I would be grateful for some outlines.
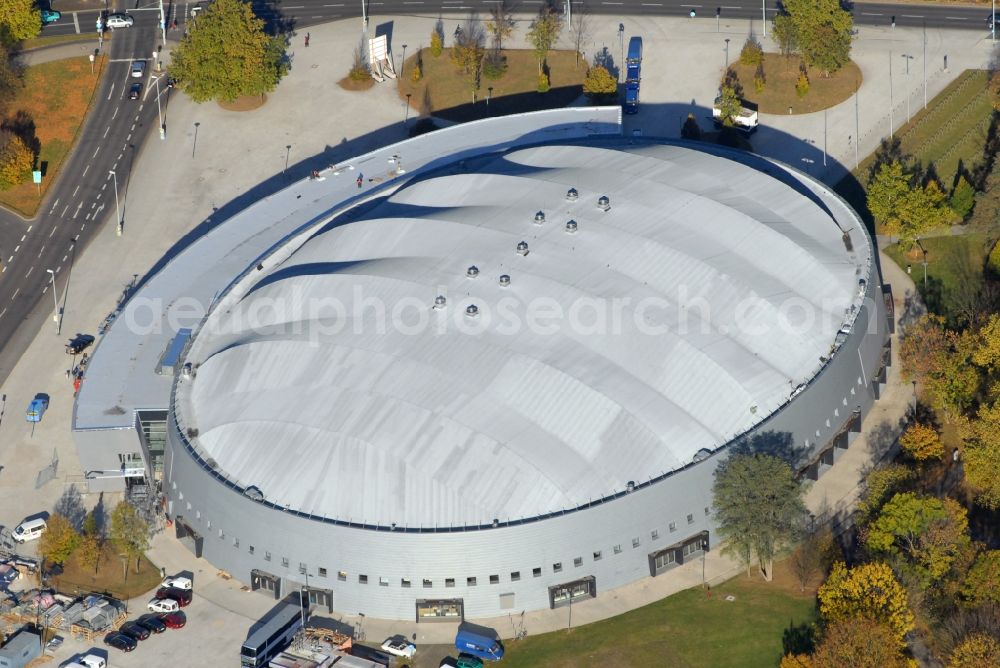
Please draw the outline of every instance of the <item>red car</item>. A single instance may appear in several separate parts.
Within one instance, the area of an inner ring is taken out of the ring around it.
[[[161,587],[155,592],[155,598],[160,600],[167,599],[172,599],[177,601],[179,607],[184,607],[190,604],[193,599],[193,594],[191,590],[187,590],[175,588]]]
[[[170,613],[163,613],[159,615],[159,619],[169,628],[174,629],[178,629],[183,628],[186,624],[186,617],[185,612],[177,611]]]

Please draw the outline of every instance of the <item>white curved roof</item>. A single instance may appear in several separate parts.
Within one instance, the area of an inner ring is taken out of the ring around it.
[[[838,225],[815,201],[776,179],[743,164],[683,147],[664,145],[547,145],[495,156],[476,170],[416,180],[369,210],[321,229],[237,301],[215,311],[195,340],[189,359],[198,365],[182,420],[185,428],[198,428],[197,445],[240,485],[258,487],[268,500],[320,516],[400,527],[466,525],[518,519],[575,507],[687,464],[700,448],[716,449],[787,402],[792,389],[815,375],[858,295],[857,259],[845,248]],[[529,303],[535,314],[561,309],[566,317],[527,324]],[[611,198],[607,213],[595,205],[600,195]],[[448,297],[445,309],[431,308],[438,294]],[[579,223],[576,235],[564,231],[570,218]],[[465,317],[468,304],[478,305],[478,318]],[[529,244],[528,256],[514,252],[521,240]],[[565,197],[571,186],[580,192],[575,203]],[[509,288],[498,285],[500,274],[510,275]],[[537,211],[546,213],[542,226],[532,222]],[[479,267],[478,278],[466,277],[470,265]]]

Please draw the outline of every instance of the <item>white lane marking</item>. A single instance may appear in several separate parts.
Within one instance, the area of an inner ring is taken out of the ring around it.
[[[64,262],[65,262],[68,256],[69,255],[64,255],[64,256],[61,261]]]
[[[57,198],[50,209],[50,213],[55,210],[56,207],[59,201],[59,198]]]
[[[14,250],[15,255],[19,250],[20,246],[21,245],[17,245]]]
[[[42,253],[44,250],[45,246],[43,245],[37,257],[40,258]]]
[[[113,92],[114,88],[114,83],[113,81],[110,87],[107,99],[108,100],[112,99]]]
[[[82,201],[78,206],[72,218],[72,219],[76,219],[83,205]]]
[[[24,236],[23,234],[20,241],[21,241],[22,244],[24,242],[26,238],[26,234]]]
[[[126,140],[127,142],[131,140],[132,135],[131,131],[127,136]],[[119,158],[121,157],[120,155]]]
[[[130,130],[134,132],[136,125],[137,124],[133,123],[130,129]]]
[[[90,167],[89,163],[85,168],[84,172],[82,173],[81,178],[85,177],[88,171],[89,171],[89,165]]]
[[[93,154],[92,155],[92,159],[95,158],[99,151],[101,147],[100,144],[95,150]]]
[[[101,191],[103,192],[106,188],[108,184],[106,179],[106,181],[105,184],[102,184]],[[110,173],[109,176],[110,178]]]
[[[901,15],[901,17],[906,18],[914,18],[921,19],[925,17],[922,15]]]
[[[30,225],[27,229],[27,233],[30,233],[33,227],[33,225]]]
[[[0,312],[0,317],[1,319],[6,312],[7,308],[6,307],[1,311]]]
[[[81,33],[80,29],[78,17],[78,12],[72,12],[73,20],[75,29],[77,34]]]
[[[73,193],[72,197],[75,197],[80,187],[81,186],[77,185]]]
[[[19,288],[18,287],[12,295],[11,300],[12,301],[15,299],[19,292]]]
[[[700,8],[701,6],[702,5],[682,4],[679,6],[683,7],[696,8]]]
[[[283,5],[283,9],[299,9],[306,8],[303,6],[289,6],[285,5],[284,7]]]
[[[113,120],[115,119],[119,110],[119,109],[116,105],[112,119]]]
[[[28,271],[25,275],[25,278],[28,278],[32,272],[33,271],[33,267],[34,266],[30,267]]]
[[[57,229],[57,226],[54,226],[51,231],[49,237],[50,238],[52,237]]]
[[[85,220],[89,221],[92,214],[88,213],[85,217]]]
[[[328,4],[322,5],[325,7],[342,7],[345,5],[342,3],[338,3],[340,4]]]
[[[958,17],[946,16],[945,18],[949,20],[958,20],[963,21],[968,20],[967,17]]]
[[[108,134],[110,130],[110,126],[108,126],[105,131],[103,138],[107,138]]]
[[[69,204],[65,205],[63,210],[60,214],[59,216],[62,217],[64,217],[68,209],[69,205],[67,205]]]
[[[861,11],[861,15],[866,16],[880,16],[884,15],[882,13],[862,12]]]

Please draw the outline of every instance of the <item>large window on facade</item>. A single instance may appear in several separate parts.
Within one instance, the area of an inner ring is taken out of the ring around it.
[[[418,623],[432,621],[460,621],[464,619],[464,608],[463,599],[418,599],[416,602],[416,620]]]
[[[563,584],[549,587],[550,608],[554,608],[569,605],[573,602],[590,598],[596,597],[596,581],[594,577],[590,576],[584,578]]]

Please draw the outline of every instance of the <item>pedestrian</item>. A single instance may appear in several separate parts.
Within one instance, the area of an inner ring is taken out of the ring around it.
[[[305,47],[309,47],[310,38],[310,34],[307,32],[304,39],[304,43]]]
[[[357,188],[360,189],[362,188],[363,180],[363,175],[359,174],[356,181],[357,185]]]

